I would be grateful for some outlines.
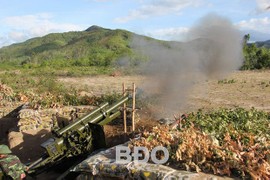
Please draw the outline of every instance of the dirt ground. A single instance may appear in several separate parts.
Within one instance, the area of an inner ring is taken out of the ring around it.
[[[226,80],[221,81],[215,80],[204,81],[195,83],[190,90],[188,98],[184,101],[186,105],[183,111],[193,111],[199,109],[214,109],[220,107],[232,108],[237,107],[249,108],[254,107],[261,110],[270,111],[270,70],[266,70],[264,71],[240,71],[233,73],[226,77]],[[139,89],[145,82],[146,78],[142,76],[96,76],[94,77],[73,78],[69,77],[59,78],[59,81],[63,82],[67,85],[71,85],[77,87],[78,89],[85,88],[89,90],[89,93],[97,95],[112,92],[122,92],[122,82],[129,86],[134,82]]]
[[[201,109],[207,110],[214,109],[221,107],[225,107],[229,108],[240,107],[249,108],[253,107],[270,112],[270,70],[265,71],[244,71],[232,73],[224,81],[212,80],[195,83],[190,91],[189,95],[185,101],[185,108],[178,113],[184,113]],[[94,76],[92,77],[81,77],[77,78],[71,77],[63,77],[59,78],[59,81],[63,82],[68,86],[74,86],[79,89],[86,89],[88,91],[80,92],[94,95],[98,95],[106,93],[118,92],[122,92],[122,83],[125,83],[129,88],[134,82],[138,88],[145,82],[146,78],[142,76]],[[12,151],[21,158],[23,162],[29,162],[37,158],[43,151],[39,145],[51,136],[50,132],[47,129],[42,131],[30,131],[24,134],[17,132],[9,133],[9,144],[13,147]],[[128,140],[129,136],[123,136],[123,129],[121,124],[117,123],[116,125],[105,125],[105,131],[108,145],[111,146]],[[137,121],[137,128],[142,129],[146,128],[148,129],[157,124],[156,117],[154,119],[153,113],[143,109],[138,111],[140,112],[140,120]],[[231,178],[209,175],[201,173],[199,179],[229,179]]]

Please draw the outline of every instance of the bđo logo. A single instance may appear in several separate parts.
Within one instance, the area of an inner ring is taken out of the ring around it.
[[[163,146],[159,146],[155,147],[149,154],[149,150],[145,147],[139,146],[134,146],[132,154],[130,148],[126,146],[116,146],[116,162],[127,163],[132,162],[130,161],[135,161],[141,163],[147,163],[151,155],[151,160],[156,164],[163,164],[167,162],[169,158],[169,154],[168,150],[164,147]],[[157,152],[163,152],[164,157],[162,159],[158,159],[157,156]]]

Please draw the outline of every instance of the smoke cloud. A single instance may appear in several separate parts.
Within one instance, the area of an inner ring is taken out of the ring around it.
[[[230,21],[223,17],[214,14],[210,14],[202,18],[195,26],[191,28],[186,38],[190,40],[186,42],[157,42],[150,39],[146,39],[142,37],[134,37],[133,41],[131,46],[134,48],[144,56],[149,58],[146,64],[143,64],[141,68],[142,74],[146,75],[149,79],[142,86],[143,90],[148,96],[158,98],[156,103],[168,113],[177,113],[181,109],[183,110],[185,106],[185,101],[194,83],[208,79],[219,78],[223,78],[229,73],[240,68],[242,61],[242,39],[241,34]]]

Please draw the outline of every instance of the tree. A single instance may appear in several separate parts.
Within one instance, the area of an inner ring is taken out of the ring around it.
[[[261,69],[270,68],[270,50],[264,47],[257,47],[255,43],[248,43],[249,39],[250,41],[250,36],[249,34],[245,34],[243,38],[243,46],[244,62],[242,67],[240,68],[243,70]]]

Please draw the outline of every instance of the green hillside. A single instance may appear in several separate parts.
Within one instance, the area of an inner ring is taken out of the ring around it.
[[[0,60],[1,64],[5,64],[28,67],[45,66],[56,67],[79,66],[110,66],[119,58],[127,56],[131,58],[135,56],[129,45],[130,40],[135,34],[128,31],[116,29],[116,30],[105,29],[97,26],[92,26],[84,31],[60,33],[53,33],[42,37],[30,39],[22,43],[14,44],[0,49]]]
[[[261,41],[255,42],[256,46],[259,47],[263,47],[270,48],[270,40],[266,40],[268,41]]]
[[[143,45],[139,47],[146,48],[152,44],[154,47],[161,43],[166,48],[178,48],[192,44],[201,50],[206,40],[198,39],[186,43],[167,41],[161,41],[149,37],[137,35],[137,34],[124,30],[117,29],[115,30],[107,29],[97,26],[92,26],[84,31],[57,33],[49,34],[43,37],[33,38],[21,43],[14,44],[6,47],[0,48],[0,69],[15,68],[21,67],[26,69],[40,67],[42,71],[46,67],[50,68],[51,72],[56,69],[56,71],[59,75],[59,70],[65,70],[64,74],[68,74],[68,72],[72,72],[73,75],[76,74],[76,67],[80,68],[78,73],[83,75],[82,68],[86,68],[87,74],[106,73],[110,72],[115,65],[120,62],[119,60],[123,59],[132,67],[138,64],[147,57],[135,52],[137,51],[130,46],[132,39],[140,40],[145,39],[149,42],[137,42]],[[241,69],[247,70],[250,69],[261,69],[270,68],[270,54],[269,41],[250,44],[246,43],[244,45],[243,52],[245,60]],[[247,43],[250,36],[247,35],[243,38],[248,38],[244,41]]]

